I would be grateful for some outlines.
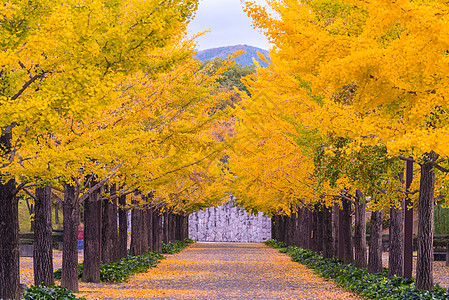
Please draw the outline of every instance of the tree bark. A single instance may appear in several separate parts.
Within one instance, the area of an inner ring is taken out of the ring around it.
[[[333,246],[333,255],[334,257],[338,257],[338,247],[339,243],[338,236],[338,226],[339,214],[339,210],[338,206],[334,204],[332,207],[332,226]]]
[[[276,215],[272,215],[270,219],[271,223],[271,239],[275,240],[277,239],[276,234],[276,225],[275,221]]]
[[[368,268],[368,272],[373,273],[381,273],[382,271],[382,229],[383,211],[373,211],[371,215],[371,219],[370,226],[371,230],[370,234],[369,247]]]
[[[56,200],[54,205],[55,215],[55,224],[59,224],[60,223],[59,216],[60,204],[58,199],[57,202]]]
[[[388,275],[391,277],[395,275],[402,278],[403,272],[403,228],[402,209],[400,208],[391,207],[390,210],[389,238],[389,260]]]
[[[169,213],[167,208],[166,208],[163,214],[163,242],[164,244],[168,244],[169,242]]]
[[[18,203],[17,199],[13,193],[16,187],[15,179],[11,179],[3,183],[4,178],[4,174],[0,174],[0,260],[0,299],[19,299],[19,242],[18,233],[19,229],[18,214]],[[6,149],[6,155],[9,154],[11,147],[12,132],[0,135],[0,148]]]
[[[84,254],[83,271],[82,282],[88,282],[99,283],[100,281],[101,241],[101,202],[98,198],[98,193],[94,191],[84,202]],[[95,182],[92,182],[91,186],[95,186]]]
[[[33,259],[34,279],[34,284],[47,286],[54,285],[53,266],[52,235],[52,204],[51,199],[52,191],[50,186],[43,186],[45,187],[36,188],[35,193],[36,198],[35,209],[35,220],[34,243]]]
[[[326,258],[332,258],[334,254],[334,249],[333,251],[334,243],[333,245],[332,226],[332,212],[330,208],[324,206],[323,209],[323,256]]]
[[[140,232],[141,238],[141,253],[143,253],[147,252],[149,248],[148,237],[148,225],[147,214],[148,216],[146,205],[145,206],[141,211],[140,216],[140,228],[141,234]]]
[[[153,209],[151,206],[146,210],[147,218],[147,232],[148,246],[150,251],[154,251],[154,243],[153,238],[154,240],[153,233]]]
[[[131,238],[130,251],[130,255],[135,256],[140,255],[142,254],[141,241],[142,243],[141,226],[141,211],[138,207],[134,207],[131,212]],[[137,205],[137,201],[136,200],[132,200],[132,204]]]
[[[153,208],[153,227],[152,225],[153,233],[153,251],[155,251],[161,253],[162,251],[162,237],[163,233],[162,224],[162,215],[160,212],[160,210],[155,208],[154,210]]]
[[[416,281],[416,287],[420,289],[430,290],[434,290],[433,273],[433,238],[434,206],[434,192],[435,176],[432,163],[430,162],[426,162],[421,167],[421,176],[419,197],[418,210],[418,247],[417,258]],[[429,154],[431,160],[433,160],[434,152]]]
[[[354,257],[353,253],[351,225],[351,219],[352,221],[351,212],[351,202],[345,199],[342,199],[343,224],[342,228],[343,230],[344,253],[344,263],[347,264],[353,263]]]
[[[112,207],[112,203],[109,199],[105,199],[101,201],[102,203],[102,210],[101,233],[101,264],[105,264],[109,262],[111,258],[111,250],[112,246],[110,243],[110,229],[112,221],[111,218],[112,218],[111,214],[112,210],[111,205]],[[105,189],[106,194],[110,193],[109,192],[109,188],[106,184]]]
[[[110,193],[113,197],[111,201],[111,205],[109,207],[109,211],[108,213],[110,217],[109,220],[109,233],[110,259],[113,261],[119,261],[120,259],[118,251],[118,240],[117,207],[116,184],[112,184],[110,189]]]
[[[119,213],[119,232],[118,253],[118,257],[119,259],[127,257],[127,241],[128,235],[127,220],[126,199],[126,195],[123,195],[119,197],[119,206],[120,204]]]
[[[356,192],[355,213],[355,219],[354,242],[354,247],[355,259],[354,263],[355,267],[360,268],[367,268],[367,255],[366,232],[366,203],[365,198],[361,191],[357,190]]]
[[[63,225],[64,229],[63,236],[63,252],[62,263],[61,286],[65,287],[74,292],[79,292],[78,279],[78,237],[79,215],[79,203],[75,193],[76,191],[74,186],[66,183],[64,185],[64,202],[62,203],[63,215]]]

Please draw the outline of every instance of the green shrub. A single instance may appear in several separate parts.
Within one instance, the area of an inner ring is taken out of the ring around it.
[[[101,281],[106,282],[124,282],[130,278],[133,275],[140,272],[146,272],[148,268],[156,266],[164,257],[160,254],[156,252],[151,251],[138,256],[130,256],[123,258],[118,262],[110,262],[106,264],[100,266],[100,277]],[[78,266],[78,277],[81,278],[83,273],[83,265],[81,262]],[[61,269],[59,269],[54,272],[55,279],[61,279]]]
[[[176,241],[166,244],[162,243],[162,253],[167,254],[174,254],[178,253],[184,249],[185,248],[189,246],[189,244],[194,243],[195,241],[191,239],[187,238],[183,241]]]
[[[29,300],[69,300],[74,299],[85,300],[85,297],[76,298],[76,296],[66,288],[59,286],[51,286],[47,287],[38,285],[40,286],[31,286],[25,290],[24,295],[23,293],[22,299]]]
[[[273,239],[269,239],[264,242],[264,244],[265,244],[270,247],[275,248],[285,248],[286,246],[287,245],[283,242],[278,241]]]
[[[381,274],[371,274],[364,268],[355,268],[352,264],[345,265],[342,260],[325,258],[310,250],[302,249],[295,246],[290,246],[279,251],[285,253],[291,256],[293,261],[303,264],[312,269],[318,274],[325,279],[331,279],[341,287],[363,296],[364,298],[392,300],[395,299],[449,299],[449,292],[445,289],[436,284],[433,291],[420,290],[415,287],[414,279],[408,279],[400,277],[389,278],[387,268]],[[276,245],[276,242],[269,243]]]

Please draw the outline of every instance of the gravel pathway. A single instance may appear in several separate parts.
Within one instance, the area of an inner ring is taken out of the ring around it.
[[[90,292],[84,295],[89,299],[309,299],[362,299],[338,288],[333,282],[324,281],[304,266],[291,261],[290,257],[262,244],[234,243],[196,243],[176,255],[170,255],[155,268],[150,269],[147,273],[139,274],[130,279],[128,283],[116,285],[96,284],[81,284],[83,292]]]

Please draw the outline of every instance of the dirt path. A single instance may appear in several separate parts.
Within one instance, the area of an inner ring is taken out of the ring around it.
[[[115,285],[97,284],[81,284],[83,291],[89,291],[85,296],[90,299],[213,299],[361,299],[349,293],[340,289],[333,283],[324,281],[310,270],[300,264],[292,262],[288,256],[261,244],[227,243],[197,243],[175,255],[171,255],[160,263],[157,268],[150,269],[149,272],[136,275],[128,283]]]

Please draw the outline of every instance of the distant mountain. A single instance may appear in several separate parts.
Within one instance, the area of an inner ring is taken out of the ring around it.
[[[252,58],[254,57],[259,63],[263,67],[269,66],[259,58],[257,52],[262,53],[269,61],[268,51],[263,49],[251,46],[245,45],[236,45],[234,46],[230,46],[215,48],[208,49],[200,51],[193,57],[201,61],[207,60],[212,61],[218,57],[224,59],[238,50],[246,50],[246,54],[241,55],[235,58],[236,63],[246,66],[253,65],[254,63]]]

